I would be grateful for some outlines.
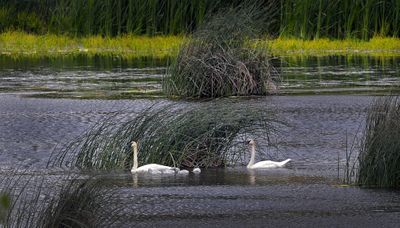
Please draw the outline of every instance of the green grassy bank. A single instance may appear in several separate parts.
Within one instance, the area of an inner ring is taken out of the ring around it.
[[[0,34],[0,54],[14,56],[50,57],[80,54],[107,56],[116,56],[127,59],[134,58],[163,58],[176,56],[179,47],[185,38],[184,36],[156,36],[152,37],[144,36],[127,35],[111,38],[106,38],[99,36],[94,36],[79,38],[57,35],[48,34],[44,35],[34,35],[21,32],[6,32]],[[375,37],[367,41],[357,40],[353,39],[337,40],[321,39],[309,40],[282,38],[267,40],[252,41],[252,46],[256,47],[259,45],[269,47],[273,55],[278,56],[316,56],[339,55],[365,55],[388,56],[400,56],[400,38],[393,38]]]

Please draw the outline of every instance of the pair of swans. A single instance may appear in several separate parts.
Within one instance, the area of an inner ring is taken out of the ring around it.
[[[138,167],[138,156],[137,158],[138,152],[138,146],[137,144],[134,140],[131,144],[131,145],[133,152],[133,166],[131,170],[131,173],[140,173],[161,174],[174,174],[185,175],[189,174],[189,170],[180,170],[179,168],[167,166],[156,164],[149,164]],[[196,174],[200,173],[201,172],[200,168],[194,168],[192,172]]]
[[[185,175],[189,174],[189,170],[180,170],[179,168],[166,166],[157,164],[149,164],[138,167],[138,160],[137,156],[138,152],[137,144],[134,140],[131,145],[133,152],[133,166],[130,173],[140,173],[163,174],[178,174]],[[248,169],[258,169],[275,168],[284,167],[292,159],[287,159],[283,161],[279,162],[267,160],[255,163],[255,151],[256,143],[252,138],[248,143],[251,147],[251,157],[249,162],[247,166]],[[201,172],[200,168],[194,168],[192,172],[196,174]]]

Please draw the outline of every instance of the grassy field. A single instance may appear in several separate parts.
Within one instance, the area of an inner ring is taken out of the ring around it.
[[[179,48],[185,38],[184,36],[156,36],[152,37],[146,36],[125,35],[113,38],[106,38],[99,36],[93,36],[81,38],[75,38],[66,36],[49,34],[45,35],[34,35],[21,32],[6,32],[0,34],[0,54],[9,55],[17,57],[21,56],[44,57],[55,57],[67,55],[81,54],[107,56],[116,56],[127,59],[136,58],[162,58],[176,56]],[[272,54],[276,56],[316,56],[339,55],[365,55],[388,56],[400,56],[400,38],[395,38],[375,37],[367,41],[357,40],[353,39],[337,40],[321,39],[309,40],[282,38],[267,40],[252,41],[252,47],[262,46],[270,48]]]
[[[180,36],[158,36],[152,37],[128,35],[112,38],[106,38],[99,36],[92,36],[84,38],[73,38],[65,36],[49,34],[45,35],[34,35],[21,32],[8,32],[0,34],[0,53],[17,57],[20,56],[47,57],[54,57],[66,55],[83,54],[92,55],[113,56],[117,56],[125,58],[142,58],[146,57],[159,58],[163,58],[176,55],[179,47],[184,38]]]
[[[316,56],[339,55],[360,55],[383,56],[400,56],[400,38],[379,37],[375,37],[367,41],[351,39],[337,40],[323,39],[307,40],[298,39],[278,38],[269,43],[266,41],[261,41],[260,44],[263,45],[267,44],[271,49],[273,54],[279,56]]]

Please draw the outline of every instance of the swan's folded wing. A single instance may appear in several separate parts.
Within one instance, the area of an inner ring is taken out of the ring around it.
[[[271,168],[275,168],[280,167],[280,162],[273,162],[275,161],[265,160],[267,161],[262,161],[258,162],[251,166],[252,169]]]
[[[143,166],[142,166],[137,169],[136,172],[149,172],[151,170],[156,171],[171,170],[175,168],[167,166],[156,164],[148,164]]]

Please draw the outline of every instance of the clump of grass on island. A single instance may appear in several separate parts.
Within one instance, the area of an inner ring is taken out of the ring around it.
[[[359,161],[358,184],[366,186],[387,187],[400,188],[400,104],[400,97],[389,96],[379,99],[377,99],[374,104],[369,110],[366,122],[366,126],[361,150],[359,156]]]
[[[130,170],[133,163],[133,156],[131,146],[131,141],[137,141],[139,148],[138,158],[140,165],[155,163],[177,167],[222,167],[242,162],[247,151],[247,146],[244,142],[245,137],[254,137],[268,143],[268,137],[275,133],[278,122],[275,115],[265,107],[226,100],[203,103],[166,105],[158,104],[132,116],[132,114],[123,114],[104,120],[85,135],[59,152],[53,154],[49,166],[74,166],[84,169],[123,170]]]
[[[261,5],[256,3],[253,5],[245,5],[232,9],[226,9],[213,16],[200,27],[182,46],[176,59],[169,68],[169,76],[165,78],[163,85],[163,89],[166,94],[170,96],[201,98],[210,98],[230,96],[264,95],[276,92],[276,84],[279,80],[279,75],[271,63],[269,50],[265,48],[252,49],[247,45],[247,41],[258,38],[261,33],[260,28],[267,26],[264,22],[265,17],[260,19],[260,14],[269,13],[264,10],[260,10]]]

